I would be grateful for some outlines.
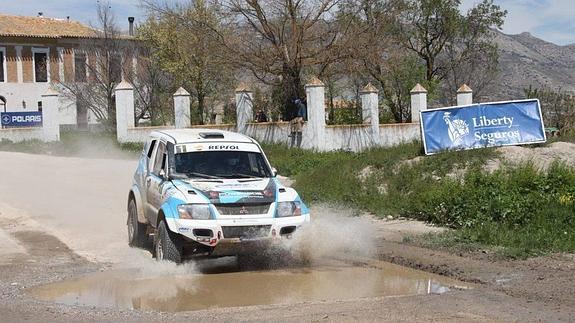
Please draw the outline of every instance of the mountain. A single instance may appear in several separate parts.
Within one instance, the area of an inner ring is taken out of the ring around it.
[[[495,41],[499,48],[500,59],[499,63],[500,73],[494,84],[491,100],[501,100],[520,99],[525,97],[524,90],[531,85],[535,88],[548,88],[556,90],[561,89],[575,94],[575,44],[564,46],[560,46],[535,37],[527,32],[515,35],[507,35],[495,30]]]

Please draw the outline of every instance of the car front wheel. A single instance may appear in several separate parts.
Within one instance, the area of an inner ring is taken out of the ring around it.
[[[182,246],[181,239],[175,234],[170,231],[167,227],[163,219],[159,224],[157,229],[157,233],[155,236],[155,256],[158,261],[167,260],[172,262],[179,263],[182,261]]]

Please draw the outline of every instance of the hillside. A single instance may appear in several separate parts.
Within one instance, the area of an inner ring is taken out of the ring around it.
[[[495,84],[496,89],[490,100],[503,100],[524,98],[524,89],[531,85],[535,87],[545,87],[575,92],[575,45],[561,46],[550,43],[536,37],[527,32],[515,35],[507,35],[500,32],[495,32],[495,41],[499,47],[500,55],[500,74]]]

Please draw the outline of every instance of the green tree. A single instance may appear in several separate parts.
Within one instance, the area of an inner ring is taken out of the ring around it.
[[[463,83],[471,85],[477,96],[494,79],[498,62],[497,48],[491,41],[493,33],[491,28],[501,27],[505,13],[490,0],[484,0],[464,14],[459,11],[460,0],[346,0],[340,7],[340,16],[349,21],[351,26],[355,50],[353,60],[357,71],[372,78],[383,94],[385,102],[397,122],[411,121],[409,92],[415,84],[420,83],[427,88],[431,97],[438,97],[436,89],[440,89],[444,103],[454,96],[453,92]]]
[[[402,46],[414,53],[425,63],[425,74],[427,82],[444,80],[450,72],[455,73],[460,77],[465,74],[470,75],[469,70],[461,67],[475,66],[479,68],[472,75],[481,70],[487,73],[494,69],[481,69],[486,62],[492,67],[497,65],[496,46],[491,43],[492,35],[491,29],[501,27],[504,21],[506,11],[493,4],[493,0],[484,0],[477,4],[464,15],[459,12],[460,0],[399,0],[394,5],[398,14],[394,25],[396,29],[394,35]],[[482,57],[488,57],[488,60],[481,60]]]
[[[229,0],[227,1],[230,15],[229,24],[235,27],[235,34],[226,40],[226,46],[232,53],[238,64],[251,72],[258,80],[275,88],[279,86],[282,90],[281,96],[273,96],[280,100],[284,117],[288,117],[295,108],[293,100],[304,96],[304,73],[319,65],[325,66],[331,62],[339,60],[345,49],[350,48],[349,44],[343,42],[346,30],[339,28],[333,14],[340,0]]]
[[[206,113],[209,99],[213,105],[219,99],[223,102],[222,94],[231,92],[234,81],[232,67],[224,53],[220,38],[225,32],[221,24],[220,9],[217,3],[201,0],[197,0],[186,4],[169,6],[149,1],[143,1],[150,13],[146,22],[138,28],[139,38],[145,42],[152,50],[152,54],[163,70],[167,71],[172,77],[177,86],[181,85],[189,91],[195,99],[196,108],[192,114],[192,123],[203,124],[207,117]]]
[[[436,85],[434,81],[424,81],[425,69],[416,57],[408,55],[390,58],[387,65],[385,78],[378,80],[382,85],[385,103],[390,109],[396,122],[411,122],[412,118],[411,109],[411,96],[410,91],[417,83],[421,83],[428,91],[429,95],[433,95]]]
[[[544,124],[549,127],[555,127],[565,134],[569,133],[572,134],[575,132],[575,96],[566,92],[561,89],[555,91],[550,89],[542,88],[543,89],[531,87],[524,89],[525,95],[528,99],[539,99],[541,105],[542,115],[544,119]]]
[[[421,83],[431,93],[435,87],[435,81],[427,82],[424,67],[421,60],[417,55],[405,50],[393,35],[397,30],[395,25],[397,16],[405,10],[405,6],[399,6],[395,1],[375,0],[349,0],[344,2],[340,8],[340,19],[348,19],[355,50],[348,63],[348,70],[352,73],[361,75],[353,77],[367,82],[370,78],[378,88],[385,104],[393,115],[395,122],[411,122],[410,101],[410,91],[417,83]]]
[[[447,94],[448,103],[454,103],[456,89],[463,84],[469,84],[474,91],[474,97],[481,98],[495,79],[499,71],[498,67],[499,57],[497,45],[493,41],[493,37],[496,33],[491,29],[500,27],[507,12],[502,10],[491,1],[484,1],[471,8],[463,17],[462,24],[456,37],[446,45],[441,64],[445,66],[443,76],[443,93]]]

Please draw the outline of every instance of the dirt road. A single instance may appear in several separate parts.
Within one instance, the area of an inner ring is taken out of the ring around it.
[[[421,225],[350,218],[346,212],[323,206],[311,209],[317,218],[313,233],[325,237],[312,245],[315,256],[311,266],[257,264],[250,268],[240,267],[232,258],[177,266],[154,262],[147,251],[129,248],[126,243],[125,212],[126,197],[136,160],[115,160],[59,157],[0,152],[0,322],[37,321],[155,321],[159,319],[179,321],[201,320],[206,321],[416,321],[532,321],[537,320],[568,321],[574,314],[569,302],[549,302],[542,293],[526,294],[527,281],[513,276],[512,266],[455,256],[403,244],[400,238],[406,233],[426,231]],[[381,261],[386,260],[430,271],[416,271]],[[428,273],[433,272],[464,280],[471,284]],[[529,264],[524,264],[518,275],[529,273]],[[494,277],[501,277],[500,283],[490,283]],[[505,290],[506,282],[516,287]],[[485,270],[478,270],[480,263]]]

